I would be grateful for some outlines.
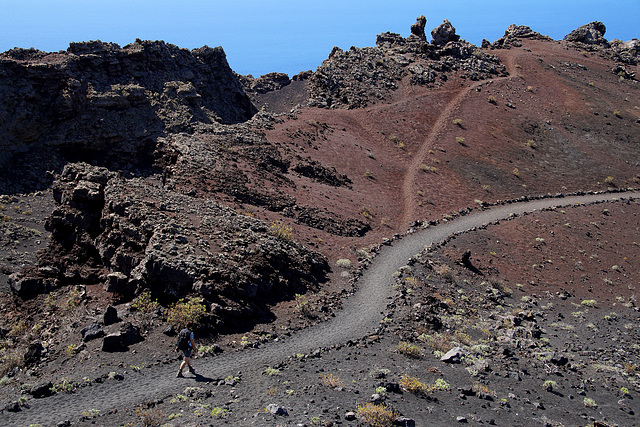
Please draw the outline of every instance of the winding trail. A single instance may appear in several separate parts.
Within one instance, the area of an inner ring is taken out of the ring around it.
[[[408,167],[403,180],[402,191],[404,203],[403,214],[399,223],[401,229],[407,229],[415,219],[415,212],[417,204],[417,194],[414,190],[417,175],[422,172],[420,166],[424,161],[430,149],[434,146],[437,139],[446,129],[452,122],[454,114],[466,97],[479,86],[487,83],[487,80],[480,80],[462,89],[448,104],[441,112],[426,138],[418,151],[413,157],[412,161]],[[508,76],[489,79],[494,82],[507,80],[511,80],[521,77],[515,64],[516,54],[508,52],[505,55],[505,65],[509,74]]]
[[[407,263],[410,258],[419,253],[427,246],[441,242],[451,235],[460,233],[524,213],[556,206],[580,205],[621,199],[640,198],[640,191],[620,193],[612,193],[544,199],[500,205],[489,209],[475,211],[468,215],[407,235],[392,245],[384,246],[358,282],[358,291],[344,301],[344,309],[340,311],[330,320],[297,332],[281,341],[269,343],[260,348],[228,353],[198,360],[198,367],[208,378],[202,377],[196,378],[195,382],[223,378],[232,373],[242,371],[244,378],[251,378],[252,374],[262,372],[266,366],[274,366],[286,360],[289,356],[359,339],[374,332],[383,318],[388,303],[393,296],[394,272]],[[144,368],[140,372],[128,374],[123,381],[112,380],[82,388],[72,394],[58,394],[48,398],[30,400],[30,407],[16,413],[4,413],[2,417],[3,425],[22,426],[37,423],[47,426],[54,425],[65,420],[77,420],[85,410],[96,409],[103,414],[115,409],[130,409],[143,402],[183,392],[186,382],[175,380],[175,364]]]

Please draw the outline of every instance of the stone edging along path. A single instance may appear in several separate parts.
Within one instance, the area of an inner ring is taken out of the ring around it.
[[[261,372],[268,366],[276,366],[294,354],[307,354],[317,349],[342,344],[350,340],[357,340],[374,332],[383,318],[386,307],[393,295],[393,273],[426,247],[445,241],[448,237],[525,213],[555,207],[640,198],[640,190],[616,193],[608,193],[546,198],[504,204],[471,213],[407,235],[390,245],[382,247],[379,253],[358,280],[358,291],[344,301],[344,307],[332,319],[309,328],[298,331],[282,340],[268,343],[259,348],[227,353],[198,360],[198,371],[204,375],[196,377],[190,385],[221,379],[240,371],[245,375],[252,372]],[[130,409],[142,402],[165,397],[182,391],[187,382],[175,380],[176,365],[172,364],[151,367],[129,374],[121,381],[109,380],[102,384],[95,384],[81,388],[71,394],[60,393],[48,398],[29,400],[29,406],[16,413],[3,412],[2,425],[26,426],[30,424],[55,425],[62,421],[79,419],[84,411],[99,410],[102,415],[113,409]]]

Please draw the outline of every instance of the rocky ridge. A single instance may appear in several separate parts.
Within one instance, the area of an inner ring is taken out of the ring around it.
[[[50,181],[45,172],[59,170],[65,162],[81,161],[94,162],[115,169],[123,169],[138,174],[151,169],[156,138],[164,133],[188,130],[196,124],[217,122],[234,123],[245,121],[251,117],[255,110],[227,62],[223,49],[204,47],[190,51],[165,43],[139,40],[122,48],[115,44],[96,41],[71,44],[66,52],[50,53],[15,48],[0,55],[0,95],[4,101],[0,109],[0,138],[3,155],[0,161],[0,187],[4,192],[29,190],[47,185]],[[23,180],[15,180],[15,170],[22,170]]]
[[[506,70],[497,58],[480,50],[474,45],[463,40],[455,33],[455,28],[447,20],[433,30],[431,44],[427,40],[423,30],[426,23],[421,16],[409,37],[405,38],[395,33],[384,33],[377,36],[376,47],[351,48],[346,52],[336,46],[329,56],[310,78],[310,96],[309,105],[324,108],[360,108],[389,98],[390,94],[397,89],[400,80],[408,78],[411,84],[437,88],[453,73],[458,73],[462,78],[477,80],[506,75]]]

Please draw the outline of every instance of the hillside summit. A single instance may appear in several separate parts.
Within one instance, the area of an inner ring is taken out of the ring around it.
[[[534,425],[636,425],[634,408],[640,389],[636,288],[638,281],[638,205],[631,191],[640,181],[640,96],[637,79],[640,41],[607,40],[605,24],[592,21],[556,41],[525,26],[510,25],[501,39],[476,46],[462,39],[447,20],[426,34],[426,17],[420,16],[406,38],[394,33],[378,34],[374,47],[334,49],[318,69],[293,76],[275,72],[257,78],[233,73],[221,47],[187,50],[159,41],[137,41],[124,47],[99,41],[75,43],[57,54],[18,48],[0,54],[0,212],[2,216],[0,358],[2,365],[1,408],[10,421],[57,425],[171,422],[171,414],[183,413],[177,425],[368,425],[367,410],[393,410],[396,425],[449,425],[453,422]],[[76,390],[69,401],[95,386],[107,391],[115,375],[134,389],[141,366],[156,372],[176,363],[173,336],[180,322],[171,315],[178,302],[200,309],[197,336],[208,345],[203,361],[240,351],[248,359],[252,348],[275,346],[338,315],[347,298],[361,290],[360,278],[379,253],[410,234],[500,205],[556,197],[606,192],[621,194],[592,204],[538,212],[452,236],[423,251],[394,273],[394,291],[379,319],[351,340],[274,362],[268,375],[265,366],[241,366],[238,380],[206,378],[182,398],[163,396],[114,403],[109,411],[45,415],[43,398],[64,400],[63,391]],[[408,379],[437,382],[442,387],[413,389]]]

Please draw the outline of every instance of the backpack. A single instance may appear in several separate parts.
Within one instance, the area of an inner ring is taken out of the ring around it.
[[[185,328],[186,329],[181,330],[179,334],[178,335],[176,347],[180,350],[186,350],[189,348],[190,344],[190,338],[191,332],[189,329]]]

